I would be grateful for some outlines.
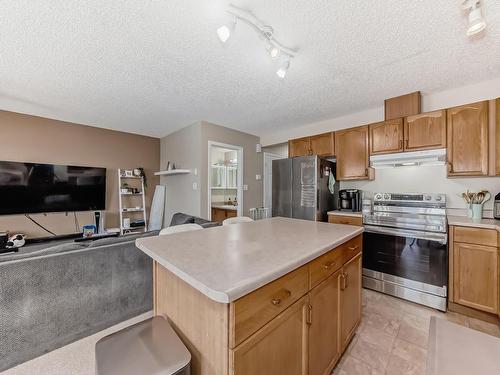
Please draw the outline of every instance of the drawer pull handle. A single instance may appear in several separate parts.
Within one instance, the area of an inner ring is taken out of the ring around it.
[[[276,306],[279,306],[283,300],[290,297],[291,295],[291,291],[285,289],[283,293],[284,295],[278,298],[278,297],[273,298],[271,299],[271,303]]]
[[[348,249],[352,251],[354,251],[358,249],[359,247],[359,245],[354,245],[356,246],[349,246]]]
[[[333,262],[326,264],[323,265],[323,268],[326,270],[330,269],[331,267],[335,266],[336,262],[334,260]]]
[[[341,221],[338,223],[343,224],[349,225],[349,222],[347,221]]]

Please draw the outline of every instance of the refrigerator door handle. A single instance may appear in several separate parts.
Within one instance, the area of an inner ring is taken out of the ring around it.
[[[321,189],[317,188],[316,195],[316,207],[318,211],[320,207],[319,199],[320,201],[320,190]]]

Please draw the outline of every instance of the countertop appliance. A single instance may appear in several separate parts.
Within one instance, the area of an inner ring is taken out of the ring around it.
[[[494,212],[493,212],[495,220],[496,219],[500,219],[500,193],[499,193],[495,196],[494,207]]]
[[[273,160],[272,169],[272,217],[278,216],[317,221],[327,221],[327,212],[336,209],[336,199],[338,195],[339,183],[334,181],[336,170],[336,163],[316,156],[306,156]],[[330,192],[329,184],[332,190]]]
[[[447,237],[446,198],[445,194],[427,193],[374,193],[373,212],[363,215],[364,228],[363,275],[363,286],[375,290],[441,310],[446,312],[448,281],[448,254]]]
[[[355,189],[344,189],[339,191],[339,200],[338,205],[340,210],[347,211],[358,212],[362,210],[362,191]]]

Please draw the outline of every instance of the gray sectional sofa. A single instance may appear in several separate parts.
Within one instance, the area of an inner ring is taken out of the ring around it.
[[[28,246],[20,249],[19,253],[0,255],[0,372],[6,369],[87,336],[152,309],[152,260],[146,255],[135,247],[135,239],[141,236],[134,235],[115,238],[102,239],[91,242],[76,243],[71,240],[52,242]],[[156,235],[157,233],[146,233],[145,236]]]

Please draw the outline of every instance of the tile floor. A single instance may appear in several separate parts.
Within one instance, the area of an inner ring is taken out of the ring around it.
[[[334,371],[332,375],[412,375],[425,374],[427,337],[430,318],[433,315],[500,337],[500,327],[455,313],[443,313],[372,291],[363,289],[363,314],[361,324],[349,347]],[[94,346],[98,339],[131,324],[146,319],[153,314],[147,313],[44,355],[1,373],[2,375],[94,375]]]
[[[345,353],[334,371],[332,375],[416,375],[425,374],[426,367],[428,330],[431,316],[436,316],[495,336],[500,337],[500,326],[473,319],[453,312],[444,313],[386,295],[369,290],[363,289],[363,312],[361,325]]]

